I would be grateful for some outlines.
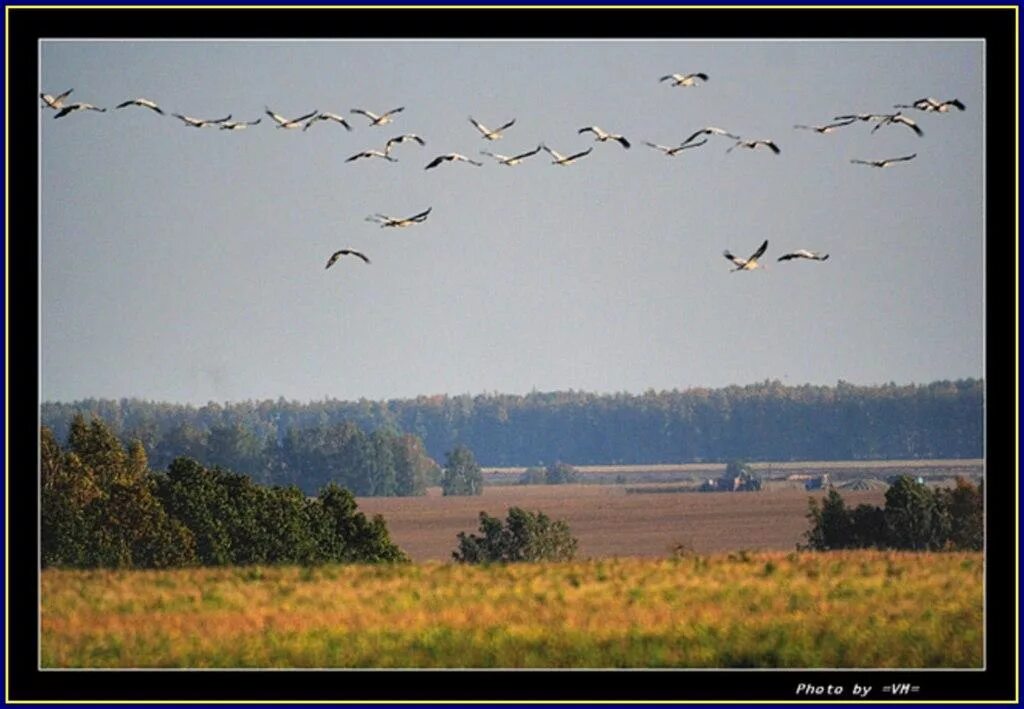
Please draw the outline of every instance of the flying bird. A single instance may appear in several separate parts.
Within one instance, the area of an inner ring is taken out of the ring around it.
[[[234,131],[246,129],[249,126],[261,124],[261,117],[253,121],[244,122],[240,121],[227,121],[223,122],[218,126],[222,130],[230,130]]]
[[[519,164],[527,157],[537,154],[541,150],[541,146],[539,146],[533,150],[513,156],[506,156],[501,154],[497,154],[484,150],[480,150],[481,154],[487,155],[493,158],[503,165],[512,166]]]
[[[614,140],[618,142],[625,148],[630,148],[630,143],[623,135],[607,133],[598,126],[587,126],[578,130],[578,135],[587,132],[592,132],[595,136],[595,141],[604,142],[610,140]]]
[[[707,74],[700,72],[683,74],[675,73],[663,76],[659,80],[660,83],[671,79],[673,87],[678,86],[689,87],[697,84],[697,79],[706,82],[709,78]]]
[[[432,207],[422,212],[407,218],[395,218],[379,213],[366,217],[366,221],[371,221],[379,223],[382,227],[405,227],[424,222],[432,209]]]
[[[404,134],[387,140],[385,147],[385,153],[389,154],[392,146],[405,142],[412,141],[417,143],[422,146],[425,146],[425,140],[414,134]]]
[[[779,154],[780,150],[774,142],[770,140],[737,140],[735,144],[726,151],[728,153],[737,147],[742,147],[750,149],[755,149],[760,146],[766,147],[773,151],[775,154]]]
[[[866,122],[875,121],[881,121],[888,117],[890,114],[857,113],[838,116],[835,116],[833,120],[840,121],[849,120]]]
[[[341,249],[332,254],[326,264],[325,269],[329,268],[343,256],[347,255],[351,255],[362,259],[365,263],[370,264],[370,260],[364,253],[349,249]]]
[[[76,111],[85,110],[89,110],[101,112],[106,112],[107,109],[98,107],[88,103],[79,102],[66,105],[57,112],[53,117],[56,119],[64,116]]]
[[[310,118],[303,127],[303,131],[307,130],[316,122],[329,120],[340,124],[345,127],[348,131],[352,130],[351,126],[343,117],[333,113],[325,112],[320,112]]]
[[[868,160],[852,159],[850,163],[869,165],[878,168],[884,168],[894,163],[911,160],[916,157],[916,153],[907,156],[892,158],[873,160]]]
[[[799,249],[783,255],[778,258],[777,261],[786,261],[794,259],[807,259],[821,261],[827,260],[829,258],[829,254],[822,254],[819,252],[814,252],[803,249]]]
[[[56,110],[58,110],[64,107],[63,100],[69,96],[73,91],[73,89],[68,89],[68,90],[55,96],[44,93],[40,93],[40,97],[44,103],[40,108],[42,109],[49,108]]]
[[[306,114],[297,118],[289,119],[274,112],[269,107],[265,107],[265,113],[271,117],[277,124],[277,128],[292,129],[303,127],[303,122],[320,113],[316,110]]]
[[[503,131],[511,127],[515,123],[516,119],[513,118],[512,120],[497,128],[492,130],[477,121],[470,115],[469,120],[481,133],[483,138],[491,141],[501,139]]]
[[[377,150],[369,149],[370,150],[365,150],[355,154],[346,159],[345,162],[351,162],[363,158],[371,158],[376,157],[385,159],[392,162],[397,162],[397,159],[391,157],[386,150],[382,152]]]
[[[686,145],[701,135],[721,135],[736,140],[741,140],[740,136],[729,132],[723,129],[712,126],[708,126],[695,132],[681,142],[681,145]]]
[[[463,155],[456,153],[449,153],[437,157],[427,164],[424,169],[431,169],[436,167],[442,163],[448,161],[462,161],[467,162],[476,166],[482,166],[483,163],[473,160]]]
[[[186,125],[198,128],[222,124],[230,120],[231,114],[223,118],[211,120],[205,119],[200,119],[176,113],[172,113],[173,116],[183,121]]]
[[[812,130],[821,134],[827,134],[840,127],[847,126],[853,123],[856,119],[851,117],[851,118],[841,121],[824,125],[816,126],[799,124],[794,125],[794,129],[801,129]]]
[[[898,113],[885,115],[871,131],[873,133],[883,126],[901,124],[906,126],[914,131],[919,137],[924,135],[922,129],[911,119],[905,116],[901,112],[896,112]]]
[[[351,109],[350,112],[363,115],[370,119],[370,126],[377,126],[389,123],[393,120],[392,116],[404,110],[404,107],[399,107],[379,115],[363,109],[355,108]]]
[[[953,107],[957,108],[961,111],[965,111],[965,105],[956,98],[944,101],[929,97],[920,99],[909,105],[903,104],[898,104],[894,107],[901,108],[912,108],[924,111],[946,113]]]
[[[565,156],[549,148],[545,145],[541,144],[541,148],[550,154],[554,159],[551,164],[566,166],[587,155],[593,150],[593,147],[581,152],[569,156]]]
[[[759,248],[747,259],[743,259],[735,256],[727,249],[722,254],[737,266],[731,272],[742,270],[752,270],[762,266],[758,263],[758,259],[763,255],[767,248],[769,240],[765,240]]]
[[[115,107],[119,109],[134,105],[148,108],[163,116],[164,112],[154,101],[144,98],[136,98],[123,102]]]
[[[683,150],[698,147],[705,144],[709,139],[700,140],[702,141],[687,144],[685,142],[677,146],[671,147],[644,141],[645,145],[663,152],[667,157],[673,157]]]

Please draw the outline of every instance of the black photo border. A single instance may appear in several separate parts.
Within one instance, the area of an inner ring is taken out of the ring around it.
[[[5,287],[8,320],[6,398],[6,698],[8,702],[302,702],[641,703],[849,701],[852,684],[874,686],[872,701],[895,701],[880,688],[897,682],[920,686],[913,702],[1012,702],[1018,698],[1018,535],[1017,327],[1019,315],[1016,288],[1020,263],[999,256],[1008,245],[998,235],[1008,231],[1019,259],[1017,223],[1018,145],[1017,7],[800,7],[630,8],[430,7],[210,8],[183,5],[178,7],[6,7],[7,217]],[[38,165],[36,136],[40,37],[314,38],[355,36],[416,37],[759,38],[984,38],[986,42],[986,344],[986,471],[995,469],[994,486],[986,480],[986,668],[982,670],[467,670],[124,670],[38,670],[38,608],[37,451],[39,438],[38,283]],[[798,683],[846,686],[846,695],[805,698],[794,694]],[[1003,306],[1013,299],[1015,327],[1009,327]],[[1013,494],[1000,486],[1012,476]]]

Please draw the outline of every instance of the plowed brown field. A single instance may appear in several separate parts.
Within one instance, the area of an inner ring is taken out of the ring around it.
[[[414,561],[449,560],[457,545],[457,532],[477,533],[480,510],[503,519],[510,507],[518,506],[531,511],[541,511],[553,519],[566,521],[579,543],[578,555],[582,558],[617,557],[667,557],[678,544],[700,554],[737,550],[794,550],[807,528],[808,497],[822,498],[825,492],[785,489],[740,493],[715,492],[641,493],[627,494],[624,485],[573,485],[501,486],[485,487],[483,495],[474,497],[442,497],[435,487],[423,498],[358,498],[359,510],[369,515],[382,514],[393,539]],[[879,490],[845,491],[841,492],[848,508],[863,503],[884,505],[884,492]]]

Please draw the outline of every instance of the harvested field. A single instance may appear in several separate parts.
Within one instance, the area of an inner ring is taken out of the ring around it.
[[[357,498],[360,511],[384,516],[393,540],[416,561],[450,560],[460,531],[477,532],[480,511],[504,518],[509,507],[518,506],[531,511],[542,511],[551,518],[566,521],[578,541],[580,558],[625,557],[667,557],[677,545],[702,554],[740,550],[794,550],[807,528],[808,497],[823,498],[824,492],[790,488],[742,493],[714,492],[639,493],[627,494],[625,486],[576,484],[572,485],[502,486],[486,487],[479,497],[442,497],[436,487],[420,498]],[[848,507],[864,503],[884,505],[883,490],[843,491]]]

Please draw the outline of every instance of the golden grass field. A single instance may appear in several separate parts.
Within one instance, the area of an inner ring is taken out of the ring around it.
[[[594,559],[569,563],[468,566],[436,562],[390,566],[260,567],[158,571],[43,571],[41,582],[41,662],[44,667],[926,667],[978,667],[982,665],[982,555],[978,553],[922,553],[863,551],[816,553],[793,551],[696,555],[656,559]]]
[[[441,497],[439,489],[431,489],[426,497],[400,498],[358,498],[359,509],[368,515],[383,514],[393,540],[417,562],[431,560],[448,561],[456,548],[458,531],[478,532],[480,510],[504,519],[510,507],[517,506],[566,521],[579,543],[579,556],[585,558],[628,556],[664,558],[680,545],[702,554],[735,550],[794,550],[809,526],[806,517],[809,497],[822,498],[824,491],[806,492],[801,485],[753,493],[697,492],[628,494],[624,486],[575,484],[571,485],[485,486],[480,497]],[[850,507],[865,503],[884,505],[883,490],[843,491],[843,498]]]

